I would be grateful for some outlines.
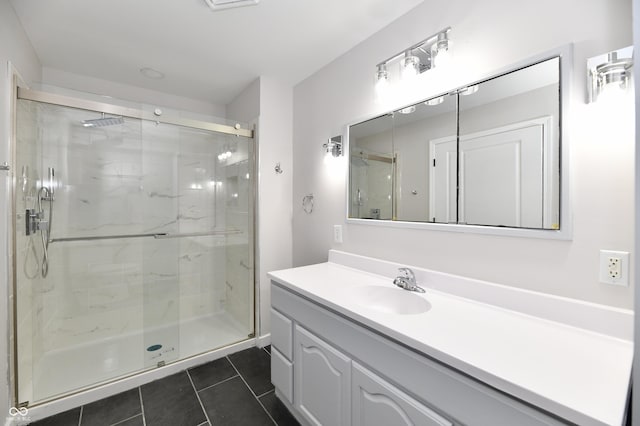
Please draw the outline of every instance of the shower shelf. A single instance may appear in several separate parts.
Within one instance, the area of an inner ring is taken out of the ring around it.
[[[216,231],[193,233],[184,233],[174,234],[160,233],[138,234],[111,235],[105,236],[91,236],[77,237],[55,238],[49,240],[49,243],[84,241],[119,239],[142,238],[168,239],[175,238],[199,237],[204,236],[222,236],[239,234],[243,232],[239,230],[224,230],[222,231]]]

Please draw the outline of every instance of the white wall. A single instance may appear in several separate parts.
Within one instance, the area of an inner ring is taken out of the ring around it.
[[[226,106],[226,116],[246,122],[252,122],[258,119],[260,112],[260,79],[258,78],[245,88],[243,92],[234,99],[231,103]]]
[[[260,336],[270,333],[270,280],[266,277],[267,272],[292,267],[292,211],[291,207],[293,180],[292,141],[293,89],[271,78],[260,77],[260,106],[259,147],[259,231],[258,242],[259,274],[257,278],[259,282]],[[274,169],[279,162],[283,173],[277,174]]]
[[[41,67],[39,61],[16,16],[13,9],[7,0],[0,0],[0,67],[2,90],[0,90],[0,163],[10,162],[9,142],[10,138],[10,110],[11,82],[8,62],[10,61],[21,74],[28,84],[41,80]],[[7,416],[10,404],[9,385],[9,312],[10,300],[5,296],[9,294],[10,277],[9,262],[1,261],[0,267],[0,423]],[[9,230],[10,206],[2,201],[0,205],[0,259],[9,259],[10,250],[8,228]],[[8,173],[0,171],[0,200],[9,200],[8,196],[10,181]]]
[[[635,178],[635,230],[634,237],[635,247],[640,247],[640,169],[636,165]],[[640,134],[640,109],[638,106],[640,103],[640,84],[635,84],[635,103],[636,107],[635,114],[636,125],[635,152],[635,160],[636,164],[640,164],[640,145],[637,138]],[[637,52],[640,47],[640,0],[633,0],[633,39],[634,51]],[[634,346],[635,354],[640,353],[640,316],[636,315],[634,321]],[[640,357],[636,355],[634,358],[633,372],[632,379],[633,383],[640,383]],[[640,413],[640,392],[635,391],[632,397],[632,412]],[[640,264],[640,254],[637,250],[632,257],[632,262],[637,269]],[[640,292],[635,292],[634,299],[634,307],[637,312],[640,307]],[[635,82],[640,80],[640,67],[635,66],[633,70]],[[640,415],[636,414],[637,420],[632,424],[637,426],[640,422]],[[639,281],[637,274],[633,284],[636,285]]]
[[[42,73],[42,82],[46,85],[99,95],[107,95],[118,100],[132,101],[180,110],[202,115],[205,117],[193,117],[193,119],[211,120],[211,117],[225,118],[226,106],[190,98],[168,94],[162,92],[114,82],[88,76],[76,74],[60,70],[44,67]]]
[[[612,118],[601,104],[584,104],[586,58],[631,44],[631,0],[568,0],[564,1],[542,0],[534,2],[451,0],[435,14],[431,3],[425,2],[294,88],[294,266],[326,261],[328,248],[333,248],[524,288],[626,308],[632,307],[632,288],[604,286],[598,282],[599,249],[633,251],[633,142],[632,117]],[[496,70],[568,43],[574,43],[574,68],[569,120],[570,176],[574,231],[572,241],[543,240],[385,227],[375,227],[345,223],[345,170],[331,171],[322,163],[321,144],[330,136],[340,133],[345,124],[435,95],[459,85],[476,80]],[[420,76],[421,90],[408,90],[391,104],[376,104],[373,83],[375,63],[446,27],[451,26],[453,62],[447,71],[434,70]],[[316,208],[312,215],[304,214],[298,201],[309,192],[315,193]],[[344,224],[344,244],[332,243],[333,224]],[[623,128],[623,135],[611,136],[611,128]]]

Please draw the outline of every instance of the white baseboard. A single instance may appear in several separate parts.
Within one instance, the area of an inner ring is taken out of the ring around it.
[[[270,333],[257,337],[256,338],[256,346],[259,348],[263,348],[271,344],[271,334]]]

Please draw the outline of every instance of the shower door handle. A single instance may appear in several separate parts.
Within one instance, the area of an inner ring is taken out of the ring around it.
[[[10,166],[7,162],[3,162],[5,163],[0,164],[0,171],[10,171]]]

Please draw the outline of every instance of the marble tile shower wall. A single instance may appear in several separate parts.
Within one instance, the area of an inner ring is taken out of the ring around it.
[[[38,186],[41,154],[40,147],[35,142],[38,137],[37,127],[33,125],[37,118],[36,106],[30,102],[22,102],[17,105],[18,111],[16,123],[17,127],[16,132],[17,136],[16,162],[20,166],[16,172],[18,176],[16,184],[16,208],[17,212],[15,237],[16,249],[16,274],[17,282],[21,284],[16,286],[17,313],[17,328],[22,331],[24,338],[18,339],[19,351],[21,355],[18,359],[18,369],[23,380],[30,382],[32,377],[32,364],[38,362],[42,355],[42,327],[35,323],[36,317],[35,313],[42,310],[42,297],[35,298],[35,294],[41,295],[46,290],[43,285],[43,280],[38,276],[39,264],[38,259],[42,258],[42,248],[33,237],[25,236],[25,209],[36,207],[36,193]]]
[[[248,300],[241,300],[252,288],[248,278],[252,260],[247,252],[249,225],[247,197],[250,182],[245,149],[236,148],[232,160],[222,165],[217,157],[223,144],[239,144],[235,140],[175,126],[128,120],[121,126],[85,128],[80,124],[83,119],[100,118],[100,114],[49,105],[20,101],[18,165],[28,164],[34,186],[39,185],[39,171],[55,167],[57,183],[52,238],[162,233],[173,234],[203,232],[233,228],[242,232],[229,237],[221,236],[156,239],[152,238],[52,243],[50,247],[50,272],[46,279],[29,279],[19,270],[19,290],[20,356],[26,370],[44,353],[142,331],[146,328],[197,318],[225,310],[241,323],[249,325]],[[18,262],[24,258],[27,238],[17,231]],[[18,223],[18,230],[23,229],[24,223]]]

